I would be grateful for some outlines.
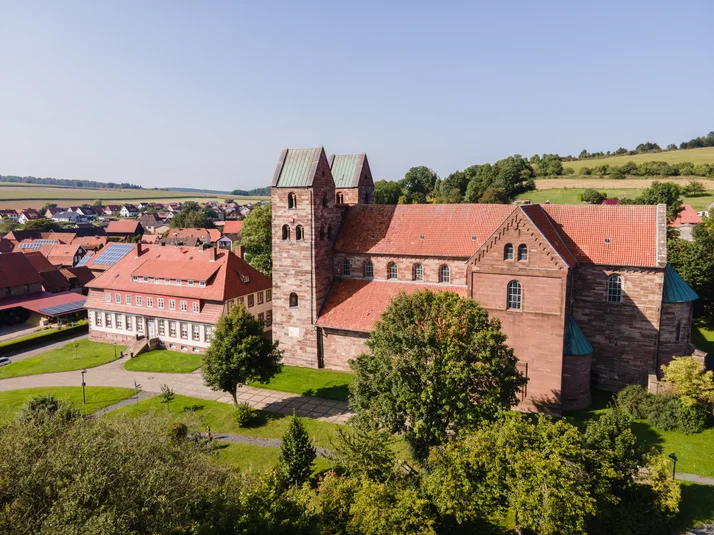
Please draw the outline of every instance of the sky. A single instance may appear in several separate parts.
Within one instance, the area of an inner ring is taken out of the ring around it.
[[[400,179],[411,166],[426,165],[442,176],[474,164],[492,162],[513,154],[558,153],[562,155],[636,147],[639,142],[678,143],[714,130],[714,31],[714,2],[588,2],[510,1],[494,2],[348,1],[314,2],[133,0],[41,1],[0,0],[0,174],[136,183],[146,187],[191,187],[224,190],[269,186],[281,149],[324,146],[327,153],[367,153],[375,179]]]

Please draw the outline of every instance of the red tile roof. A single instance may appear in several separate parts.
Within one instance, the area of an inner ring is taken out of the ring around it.
[[[223,234],[238,234],[242,231],[243,222],[242,220],[238,221],[239,220],[226,220],[223,229]]]
[[[4,238],[0,238],[0,253],[8,253],[13,251],[14,247],[15,244],[11,241]]]
[[[93,250],[97,250],[103,247],[107,244],[108,240],[105,236],[89,236],[85,237],[77,237],[71,241],[71,245],[81,245],[86,251]]]
[[[690,204],[683,204],[680,212],[675,220],[671,222],[671,226],[675,227],[680,226],[686,224],[697,224],[702,222],[701,218]]]
[[[41,314],[43,309],[60,305],[75,304],[81,309],[86,299],[83,295],[73,292],[63,292],[54,294],[46,292],[41,292],[30,295],[20,296],[0,300],[0,310],[3,310],[16,307],[21,307]],[[62,314],[44,314],[53,316]]]
[[[619,205],[615,206],[599,205],[561,205],[551,204],[541,206],[554,222],[555,228],[564,241],[566,246],[579,262],[621,266],[658,267],[657,234],[667,229],[658,229],[657,206]]]
[[[511,205],[483,204],[424,205],[359,205],[348,207],[335,247],[336,251],[383,254],[452,257],[469,258],[517,207]]]
[[[40,274],[43,279],[43,285],[44,290],[53,293],[61,291],[68,291],[70,288],[70,284],[66,277],[62,274],[58,268],[55,268],[51,270],[41,272]]]
[[[111,234],[134,234],[138,233],[140,224],[137,220],[129,219],[123,219],[115,221],[110,221],[106,229],[106,233]]]
[[[42,252],[38,251],[25,250],[24,253],[27,258],[39,274],[44,271],[55,270],[56,268],[47,258]]]
[[[130,291],[182,297],[183,296],[218,301],[223,301],[270,288],[272,284],[270,279],[253,268],[234,254],[226,251],[206,250],[177,247],[168,247],[144,245],[142,254],[137,258],[135,253],[130,253],[87,285],[91,288]],[[182,285],[133,281],[132,275],[142,276],[145,274],[162,279],[180,278],[184,281]],[[214,273],[204,288],[198,285],[198,281],[209,272]],[[187,285],[186,280],[196,281],[192,287]],[[209,261],[215,253],[215,262]]]
[[[520,208],[533,223],[547,241],[565,263],[569,267],[574,267],[577,261],[564,242],[563,238],[556,229],[553,222],[540,205],[523,205]]]
[[[84,266],[78,267],[60,268],[60,270],[68,281],[73,278],[77,278],[77,283],[81,286],[85,286],[89,282],[95,278],[93,273],[88,267]]]
[[[466,297],[467,286],[456,286],[440,284],[420,284],[404,282],[346,279],[335,279],[317,322],[318,326],[361,332],[372,332],[375,323],[386,309],[391,300],[402,291],[408,294],[421,290],[442,291],[452,291]]]
[[[213,240],[209,229],[201,228],[171,228],[168,232],[166,236],[167,239],[180,239],[197,238],[203,243]],[[220,231],[214,231],[219,234],[217,240],[220,236]]]
[[[0,287],[11,287],[32,284],[42,283],[42,278],[24,253],[14,252],[0,255]]]

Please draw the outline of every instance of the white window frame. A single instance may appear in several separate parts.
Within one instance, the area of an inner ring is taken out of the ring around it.
[[[136,306],[140,306],[139,307],[143,306],[143,300],[142,296],[136,296],[135,302],[136,300]]]
[[[112,301],[112,299],[111,292],[105,292],[105,302],[107,303],[111,303]]]
[[[192,309],[194,313],[199,313],[199,303],[197,302],[193,302],[192,305]]]
[[[180,303],[180,311],[183,312],[187,312],[187,301],[183,300],[181,300]]]
[[[160,309],[164,309],[164,298],[157,298],[157,307]]]
[[[125,297],[125,304],[128,305],[132,305],[132,295],[130,294],[126,294]]]
[[[146,300],[146,306],[149,308],[153,308],[153,297],[147,297]]]
[[[115,293],[115,304],[121,304],[121,294],[119,293]]]
[[[173,299],[169,299],[169,310],[175,310],[176,308],[176,301]]]

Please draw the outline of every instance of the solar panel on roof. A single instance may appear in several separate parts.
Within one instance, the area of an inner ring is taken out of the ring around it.
[[[83,300],[74,302],[43,308],[39,310],[40,313],[50,315],[58,315],[75,311],[82,309],[84,307],[86,300]]]
[[[77,263],[76,267],[80,267],[84,266],[87,264],[94,254],[94,252],[90,251]]]
[[[22,243],[19,245],[20,249],[25,249],[38,250],[44,245],[50,245],[59,244],[59,240],[39,239],[29,243]]]
[[[115,244],[102,251],[93,263],[93,265],[105,265],[112,266],[133,250],[134,250],[135,246],[131,244]]]

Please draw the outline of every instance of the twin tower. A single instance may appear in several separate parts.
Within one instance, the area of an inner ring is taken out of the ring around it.
[[[331,286],[334,274],[333,259],[333,247],[345,214],[351,205],[374,203],[374,183],[366,154],[336,155],[326,156],[323,146],[310,149],[283,149],[271,185],[272,214],[273,296],[273,336],[284,352],[284,364],[321,368],[324,364],[322,336],[316,322]]]

